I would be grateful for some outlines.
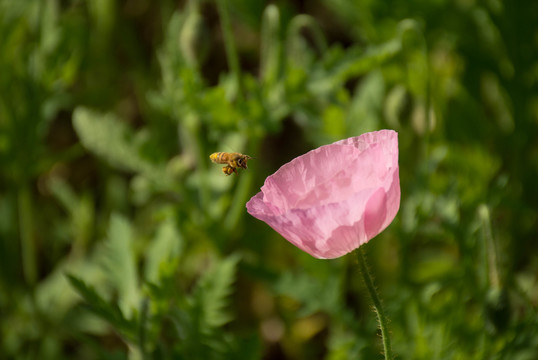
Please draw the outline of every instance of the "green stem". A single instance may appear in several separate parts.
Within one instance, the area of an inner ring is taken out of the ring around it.
[[[383,341],[384,355],[386,360],[392,360],[394,357],[392,351],[388,327],[388,320],[382,307],[381,301],[374,285],[373,278],[367,266],[365,253],[361,246],[356,251],[359,266],[364,282],[374,305],[374,308],[377,315],[381,331],[382,341]]]
[[[28,185],[24,185],[19,189],[18,196],[19,218],[19,228],[21,243],[23,272],[26,283],[32,287],[35,285],[37,278],[37,262],[33,216],[32,200],[30,190]]]
[[[487,276],[486,281],[489,284],[485,287],[491,287],[494,289],[501,289],[501,284],[497,264],[497,251],[495,242],[492,233],[490,215],[489,209],[487,205],[483,204],[480,205],[478,211],[482,222],[484,242],[485,240],[486,267],[487,271],[486,272]]]
[[[145,297],[141,302],[140,307],[140,320],[138,336],[140,352],[143,360],[149,359],[150,357],[147,351],[146,346],[146,324],[148,316],[149,298]]]
[[[240,73],[240,69],[239,60],[234,40],[230,18],[229,16],[227,0],[217,0],[218,11],[219,13],[224,40],[224,42],[227,58],[228,63],[235,79],[238,90],[240,97],[242,94],[242,87]]]
[[[246,172],[239,177],[237,186],[234,195],[234,200],[229,208],[228,213],[225,219],[224,224],[224,228],[228,231],[233,231],[236,227],[245,211],[245,205],[248,199],[251,194],[251,189],[253,181],[253,177],[252,172]]]

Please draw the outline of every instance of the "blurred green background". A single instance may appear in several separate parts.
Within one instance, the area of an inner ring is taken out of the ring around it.
[[[369,131],[387,128],[399,131],[402,202],[398,215],[388,229],[365,246],[390,323],[393,347],[399,359],[538,359],[538,1],[485,0],[387,1],[358,0],[266,1],[253,0],[175,1],[124,0],[0,0],[0,359],[382,359],[377,324],[352,254],[336,260],[317,260],[295,248],[266,225],[247,214],[244,204],[279,166],[312,148]],[[239,175],[227,177],[207,157],[214,151],[242,152],[255,157]]]

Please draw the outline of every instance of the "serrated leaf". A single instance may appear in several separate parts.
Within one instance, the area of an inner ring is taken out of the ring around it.
[[[200,308],[202,315],[202,323],[210,328],[220,327],[225,324],[230,320],[230,316],[225,309],[228,303],[228,297],[232,291],[232,285],[235,278],[235,271],[239,256],[230,256],[216,265],[209,271],[204,274],[198,283],[195,290],[194,295],[195,304]]]
[[[127,219],[117,214],[112,214],[109,226],[106,246],[104,252],[104,264],[105,270],[111,284],[118,292],[118,302],[120,307],[125,314],[130,315],[133,309],[137,307],[139,302],[138,279],[136,269],[136,260],[132,245],[133,241],[131,226]]]
[[[73,275],[67,274],[67,277],[70,283],[84,300],[90,311],[105,320],[109,322],[114,326],[125,336],[130,340],[134,339],[136,337],[137,327],[135,320],[127,320],[119,307],[114,303],[108,302],[97,293],[94,288],[88,285],[81,279]]]
[[[158,284],[161,270],[161,264],[168,262],[173,259],[179,257],[182,249],[182,240],[181,235],[178,231],[174,222],[170,217],[166,221],[161,224],[155,237],[148,248],[145,265],[145,279],[150,282]]]
[[[226,308],[228,304],[228,297],[232,291],[232,284],[235,278],[235,271],[239,256],[231,256],[213,265],[198,281],[191,296],[180,303],[173,315],[176,327],[179,331],[182,342],[177,349],[188,358],[217,359],[230,358],[226,355],[232,348],[231,339],[223,336],[223,331],[218,328],[227,323],[231,318]]]
[[[41,280],[35,291],[35,302],[41,311],[46,312],[55,309],[54,313],[49,314],[49,319],[55,318],[60,320],[65,314],[71,310],[74,304],[80,301],[76,291],[69,283],[66,274],[83,274],[84,280],[93,284],[103,284],[103,272],[99,265],[96,263],[94,253],[88,256],[72,257],[66,258],[58,263],[53,271],[45,278]],[[98,247],[103,244],[99,244]]]
[[[113,114],[101,114],[79,106],[74,112],[73,117],[73,124],[78,136],[85,147],[94,153],[107,161],[112,165],[121,169],[137,172],[150,173],[154,170],[152,164],[144,160],[139,154],[139,149],[135,144],[133,132]]]

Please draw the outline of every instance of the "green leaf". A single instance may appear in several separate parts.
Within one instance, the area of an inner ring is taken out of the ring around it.
[[[136,172],[142,172],[148,174],[157,170],[153,165],[140,156],[140,146],[137,146],[135,135],[131,130],[114,115],[110,113],[104,115],[79,106],[74,112],[73,117],[73,125],[81,141],[86,148],[107,161],[112,165],[121,169]]]
[[[325,57],[326,69],[320,69],[312,75],[309,86],[312,92],[319,95],[329,93],[342,86],[344,82],[350,79],[364,74],[378,67],[399,53],[401,49],[401,44],[399,40],[392,40],[385,43],[368,48],[365,52],[358,48],[352,48],[343,53],[341,49],[337,48],[330,49]]]
[[[87,243],[91,236],[93,229],[95,212],[93,200],[87,193],[81,195],[77,195],[68,183],[59,177],[54,177],[48,183],[48,188],[64,208],[69,215],[71,228],[73,238],[73,247],[83,248]]]
[[[319,278],[303,272],[304,273],[284,273],[283,275],[275,285],[275,289],[276,293],[289,296],[294,299],[302,303],[303,307],[300,312],[300,316],[306,316],[319,311],[325,311],[329,313],[336,311],[340,308],[339,301],[342,284],[338,277],[334,276]]]
[[[280,23],[280,14],[277,6],[273,5],[268,5],[263,14],[261,27],[260,74],[263,82],[267,85],[271,85],[275,83],[280,74],[282,45],[279,37]]]
[[[166,221],[161,224],[155,237],[147,250],[147,253],[145,267],[145,279],[150,282],[154,283],[158,283],[160,276],[162,264],[166,264],[175,258],[178,258],[181,254],[183,244],[183,240],[180,233],[179,233],[176,225],[172,218],[167,218]]]
[[[301,14],[294,17],[290,22],[287,31],[285,43],[286,43],[286,56],[289,63],[295,68],[308,69],[312,67],[317,58],[324,54],[327,49],[327,42],[324,34],[315,18],[309,15]]]
[[[239,256],[231,256],[218,262],[202,275],[195,287],[191,296],[178,298],[178,302],[172,313],[172,318],[181,340],[178,344],[177,350],[188,358],[213,359],[224,359],[229,358],[230,352],[234,352],[234,338],[227,335],[220,327],[230,321],[231,317],[226,308],[228,304],[228,298],[232,290],[232,284],[235,278],[235,272]],[[158,298],[167,291],[162,284],[158,287],[150,285],[151,293]]]
[[[88,285],[81,279],[73,275],[67,274],[67,277],[72,287],[74,287],[87,304],[89,310],[98,316],[107,321],[119,330],[128,340],[132,340],[136,338],[137,330],[136,320],[132,319],[130,320],[126,318],[117,304],[109,302],[104,299],[96,292],[94,288]]]
[[[326,134],[334,141],[343,138],[345,135],[345,114],[344,110],[341,106],[333,105],[327,106],[322,115],[323,123],[324,134]]]
[[[355,93],[347,119],[349,125],[348,130],[350,136],[355,136],[369,131],[373,131],[379,128],[381,114],[385,91],[385,86],[384,79],[380,71],[374,71],[369,73],[359,85],[358,89]]]
[[[216,265],[204,274],[197,284],[193,296],[196,306],[201,310],[202,324],[210,328],[214,328],[219,327],[227,323],[232,318],[225,309],[228,303],[228,297],[232,291],[232,285],[235,278],[235,271],[239,256],[231,256]]]
[[[111,284],[118,292],[118,302],[120,307],[125,314],[131,314],[132,310],[138,307],[140,295],[138,288],[138,279],[136,269],[136,261],[133,249],[133,236],[130,223],[123,216],[116,214],[112,214],[110,222],[108,232],[107,240],[104,252],[104,261],[105,271]]]

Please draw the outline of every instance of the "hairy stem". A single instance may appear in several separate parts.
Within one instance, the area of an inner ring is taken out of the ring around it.
[[[375,288],[372,276],[367,265],[365,253],[362,247],[359,247],[356,251],[359,266],[364,282],[374,305],[374,308],[377,315],[381,331],[385,359],[390,360],[394,359],[391,346],[388,327],[388,320],[385,314],[378,294]]]

